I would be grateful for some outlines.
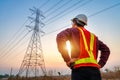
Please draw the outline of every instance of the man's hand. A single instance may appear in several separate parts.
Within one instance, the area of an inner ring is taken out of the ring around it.
[[[66,65],[69,67],[71,67],[70,64],[76,62],[74,61],[78,60],[78,58],[74,58],[70,59],[70,61],[66,62]]]
[[[70,67],[70,63],[72,62],[69,61],[65,63],[67,64],[66,65],[69,67]]]

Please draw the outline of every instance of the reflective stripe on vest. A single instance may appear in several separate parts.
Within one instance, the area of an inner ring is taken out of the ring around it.
[[[88,50],[88,47],[85,35],[82,29],[80,28],[78,28],[80,31],[82,35],[85,48],[85,49],[87,52],[89,56],[90,57],[86,58],[78,59],[79,60],[75,61],[75,65],[80,64],[86,63],[90,63],[97,64],[98,66],[97,60],[95,60],[93,52],[94,44],[94,38],[95,38],[94,34],[90,33],[90,50]]]

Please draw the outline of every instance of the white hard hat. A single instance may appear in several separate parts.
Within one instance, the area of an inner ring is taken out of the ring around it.
[[[80,14],[75,17],[75,18],[82,22],[86,25],[87,25],[87,16],[83,14]]]

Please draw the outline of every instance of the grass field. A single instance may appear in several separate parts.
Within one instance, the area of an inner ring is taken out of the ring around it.
[[[37,77],[32,77],[28,78],[24,77],[14,76],[15,77],[12,76],[7,79],[0,79],[1,80],[70,80],[71,76],[70,75],[68,76],[63,75],[55,76],[51,74],[52,75],[47,76]],[[102,80],[120,80],[120,67],[114,67],[113,70],[106,69],[103,71],[101,71]]]
[[[70,76],[47,76],[45,77],[32,78],[24,78],[26,77],[18,78],[10,78],[7,80],[70,80]],[[109,77],[105,77],[101,80],[120,80],[120,78],[116,77],[118,78],[113,77],[111,78],[112,77],[107,78]]]
[[[35,78],[34,76],[34,78],[30,78],[20,77],[9,78],[8,80],[70,80],[70,76],[45,76],[43,77],[39,77]]]

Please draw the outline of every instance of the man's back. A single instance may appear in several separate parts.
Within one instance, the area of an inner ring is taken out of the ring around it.
[[[68,54],[66,49],[62,49],[64,48],[62,47],[66,45],[66,41],[69,40],[71,44],[71,58],[78,58],[78,57],[80,54],[80,33],[79,35],[80,31],[76,28],[69,28],[65,30],[58,34],[57,37],[58,50],[60,51],[62,55],[66,56],[66,54]],[[104,66],[106,61],[108,57],[106,56],[109,56],[109,52],[110,52],[108,48],[104,43],[97,39],[96,44],[97,45],[96,48],[96,52],[98,52],[98,50],[101,50],[101,54],[104,53],[108,52],[108,54],[103,54],[104,56],[104,58],[101,58],[100,63],[101,67]],[[66,59],[68,58],[62,58],[66,61],[70,60],[68,59],[70,58]],[[99,53],[96,53],[96,58],[98,54]]]

